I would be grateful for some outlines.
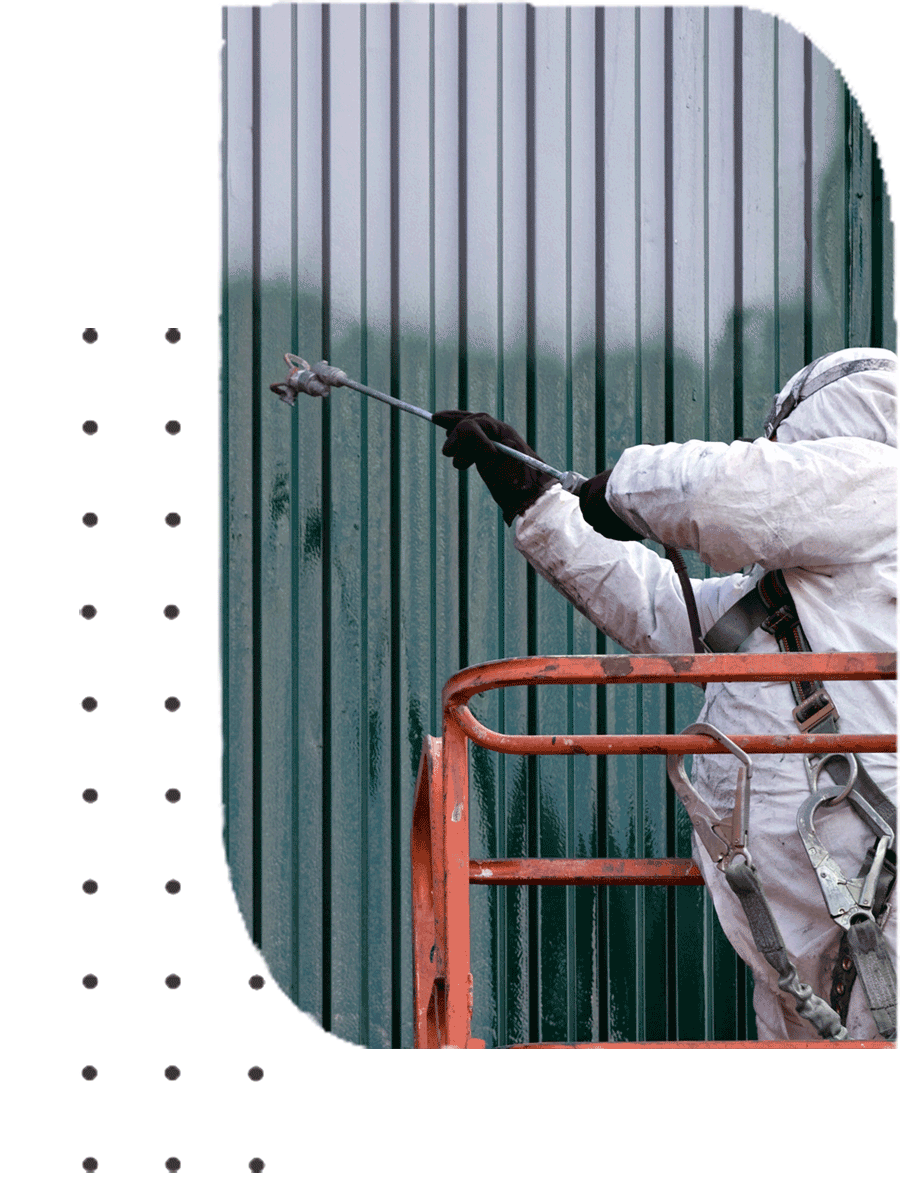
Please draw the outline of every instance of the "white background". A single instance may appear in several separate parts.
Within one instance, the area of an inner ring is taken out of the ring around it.
[[[732,1196],[831,1188],[842,1163],[841,1189],[871,1188],[895,1173],[872,1149],[892,1145],[896,1114],[896,1055],[824,1057],[782,1051],[444,1056],[366,1053],[328,1038],[278,991],[247,936],[231,893],[221,842],[219,644],[219,302],[220,5],[206,0],[156,0],[155,4],[36,3],[5,8],[0,37],[3,136],[3,511],[7,552],[3,589],[2,853],[5,1148],[0,1185],[10,1197],[277,1196],[454,1195],[504,1188],[525,1196],[614,1187],[629,1195],[724,1186]],[[899,178],[895,39],[879,18],[883,3],[861,0],[850,6],[783,2],[776,7],[846,73],[879,144],[890,185]],[[161,616],[168,602],[182,609],[176,622]],[[86,602],[99,609],[93,622],[78,616]],[[260,992],[246,984],[254,972],[268,980]],[[89,1154],[100,1162],[93,1176],[80,1167]],[[101,334],[93,346],[80,337],[89,325]],[[163,431],[170,418],[183,424],[177,438]],[[86,786],[100,792],[93,806],[80,799]],[[92,438],[80,429],[89,417],[101,427]],[[80,707],[86,694],[100,701],[93,714]],[[181,788],[181,803],[165,802],[168,787]],[[163,708],[170,694],[182,700],[177,714]],[[86,510],[100,515],[95,529],[81,523]],[[256,1155],[267,1163],[261,1175],[247,1169]],[[183,1072],[175,1083],[162,1074],[171,1063]],[[86,1063],[100,1072],[91,1083],[80,1077]],[[173,971],[183,979],[177,991],[163,985]],[[163,336],[174,325],[183,337],[173,346]],[[183,1163],[176,1175],[163,1166],[171,1155]],[[100,883],[95,896],[81,890],[88,877]],[[253,1064],[266,1071],[259,1083],[246,1076]],[[89,971],[100,979],[92,991],[80,982]],[[174,530],[163,519],[172,510],[183,518]]]

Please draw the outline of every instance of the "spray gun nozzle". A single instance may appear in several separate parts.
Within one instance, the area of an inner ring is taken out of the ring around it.
[[[287,383],[274,383],[270,385],[270,390],[278,395],[283,401],[291,406],[295,406],[297,391]]]
[[[330,383],[334,382],[337,387],[341,385],[336,377],[341,376],[345,379],[344,373],[335,368],[330,368],[327,363],[320,363],[315,370],[304,360],[293,354],[285,354],[284,359],[292,371],[284,383],[271,384],[270,389],[289,405],[294,406],[299,391],[318,398],[327,398],[330,394]],[[317,375],[318,367],[324,368],[329,374],[324,378]]]

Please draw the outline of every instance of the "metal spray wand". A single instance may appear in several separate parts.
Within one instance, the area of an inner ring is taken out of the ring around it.
[[[284,383],[270,385],[271,390],[293,407],[300,392],[321,398],[328,397],[331,387],[347,387],[433,423],[435,418],[431,412],[348,378],[344,371],[325,362],[321,362],[312,367],[304,360],[293,354],[285,354],[284,359],[292,371]],[[565,491],[577,495],[587,478],[575,471],[560,471],[544,462],[501,443],[494,442],[498,450],[558,480]]]

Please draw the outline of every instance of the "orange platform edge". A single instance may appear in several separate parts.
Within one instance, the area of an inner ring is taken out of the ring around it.
[[[423,738],[411,833],[414,1033],[415,1048],[484,1048],[484,1041],[471,1036],[475,986],[470,967],[470,886],[568,885],[613,886],[703,886],[702,876],[690,860],[560,859],[470,860],[469,852],[468,742],[509,754],[659,754],[728,753],[722,744],[704,735],[509,735],[490,730],[478,722],[467,705],[474,695],[497,688],[532,685],[610,685],[690,682],[895,679],[895,654],[855,653],[754,655],[541,657],[505,660],[466,668],[448,680],[443,692],[443,736]],[[883,753],[896,751],[895,734],[793,734],[768,737],[722,730],[748,754],[783,753],[816,754],[831,752]],[[676,1049],[680,1048],[789,1049],[892,1049],[894,1042],[803,1042],[540,1043],[511,1047],[517,1049]]]

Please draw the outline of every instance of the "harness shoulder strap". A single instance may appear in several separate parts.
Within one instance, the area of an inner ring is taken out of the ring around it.
[[[734,653],[758,627],[775,636],[781,651],[810,652],[810,647],[804,633],[789,590],[781,570],[775,570],[762,577],[754,588],[736,602],[711,628],[703,638],[704,646],[713,653]],[[835,732],[837,728],[837,711],[821,681],[803,680],[790,683],[795,700],[794,718],[801,732]]]
[[[810,648],[782,571],[776,570],[765,574],[752,589],[725,612],[703,638],[704,646],[713,653],[734,653],[758,627],[775,636],[781,651],[809,652]],[[796,705],[793,716],[801,732],[838,732],[838,713],[822,682],[813,680],[791,682]],[[896,808],[857,759],[858,774],[856,788],[896,833]],[[839,757],[826,763],[826,769],[836,783],[843,784],[847,777],[847,767]]]
[[[723,614],[703,637],[703,643],[708,651],[714,653],[734,653],[767,618],[769,613],[755,586]]]

